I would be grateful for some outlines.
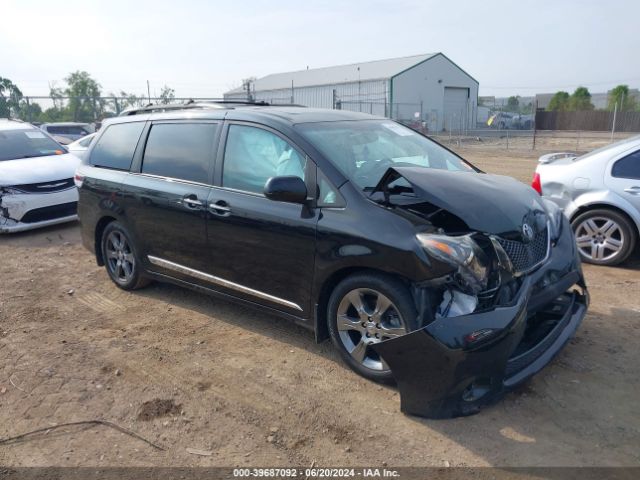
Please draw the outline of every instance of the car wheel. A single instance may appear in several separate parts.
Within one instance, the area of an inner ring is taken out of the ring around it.
[[[343,280],[332,292],[327,308],[329,332],[333,343],[348,366],[356,372],[369,379],[383,383],[393,383],[393,377],[390,369],[383,359],[374,352],[370,345],[401,336],[416,329],[417,312],[411,295],[408,290],[398,279],[382,274],[369,273],[354,275]]]
[[[102,254],[107,272],[112,281],[119,287],[125,290],[132,290],[140,288],[148,284],[149,280],[142,275],[140,263],[137,256],[130,236],[126,229],[119,222],[111,222],[105,227],[102,237]]]
[[[636,229],[625,216],[613,210],[607,209],[597,209],[588,211],[579,215],[571,222],[576,238],[576,242],[582,259],[586,262],[599,265],[616,265],[626,260],[633,250],[636,242]]]

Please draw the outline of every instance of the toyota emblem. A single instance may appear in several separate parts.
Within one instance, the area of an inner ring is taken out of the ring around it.
[[[535,235],[533,227],[527,223],[524,223],[522,227],[522,232],[525,242],[530,242],[534,239],[534,235]]]

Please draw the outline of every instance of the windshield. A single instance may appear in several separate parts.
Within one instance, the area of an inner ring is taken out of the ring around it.
[[[40,131],[36,129],[17,129],[15,130],[0,130],[0,161],[11,160],[44,156],[57,155],[65,153],[64,149],[60,145]]]
[[[301,133],[346,176],[364,190],[369,190],[375,187],[389,167],[400,166],[420,167],[456,171],[477,171],[476,169],[448,150],[436,143],[408,128],[388,120],[326,122],[302,124],[297,126]]]

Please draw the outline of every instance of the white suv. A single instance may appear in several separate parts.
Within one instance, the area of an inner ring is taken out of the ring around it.
[[[76,220],[78,195],[74,180],[74,173],[80,161],[46,133],[30,124],[10,119],[0,119],[0,234],[21,231]]]

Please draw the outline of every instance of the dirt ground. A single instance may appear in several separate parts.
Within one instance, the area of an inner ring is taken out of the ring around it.
[[[495,405],[472,417],[435,421],[406,416],[399,412],[399,395],[394,388],[378,386],[357,376],[343,365],[329,343],[315,344],[312,333],[273,316],[170,285],[156,284],[130,294],[116,288],[81,244],[77,223],[0,238],[0,438],[66,422],[100,419],[120,425],[167,449],[159,452],[138,439],[104,426],[69,427],[14,444],[0,446],[0,465],[11,466],[324,466],[640,466],[640,348],[640,261],[638,253],[625,268],[584,267],[593,302],[590,311],[574,339],[542,373]],[[539,152],[462,148],[460,152],[485,170],[510,175],[529,182]]]

